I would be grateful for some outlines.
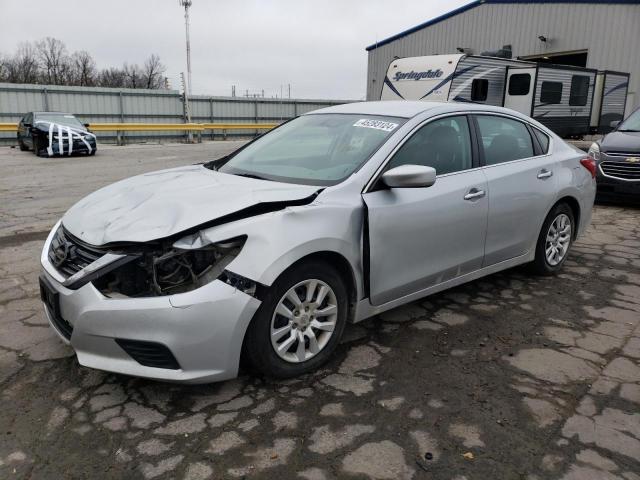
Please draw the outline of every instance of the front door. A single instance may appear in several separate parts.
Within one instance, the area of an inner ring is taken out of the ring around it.
[[[419,128],[400,148],[391,159],[385,169],[407,164],[433,166],[438,175],[434,185],[422,188],[376,188],[362,195],[368,211],[368,224],[370,279],[370,296],[372,304],[380,305],[479,269],[482,265],[488,212],[488,199],[487,182],[482,170],[474,168],[477,164],[472,152],[469,124],[467,116],[459,115],[434,120]]]
[[[520,68],[509,67],[507,74],[506,91],[505,93],[504,106],[511,109],[530,116],[532,112],[532,106],[534,91],[534,86],[536,71],[535,67]]]

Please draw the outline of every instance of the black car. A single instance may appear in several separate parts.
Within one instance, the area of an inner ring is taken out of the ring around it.
[[[17,140],[22,151],[32,150],[39,156],[69,155],[79,153],[95,155],[97,147],[96,136],[88,130],[88,124],[82,124],[73,114],[55,112],[30,112],[21,119],[18,125]]]
[[[640,109],[637,109],[613,131],[591,145],[589,155],[597,161],[597,189],[599,198],[631,197],[635,201],[640,202]]]

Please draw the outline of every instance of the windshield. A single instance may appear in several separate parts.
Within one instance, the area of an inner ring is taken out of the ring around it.
[[[230,158],[219,170],[225,173],[248,176],[283,182],[316,185],[334,185],[345,179],[367,161],[370,157],[405,120],[400,118],[365,115],[341,114],[316,114],[299,117],[281,126],[258,139]]]
[[[640,108],[633,113],[619,126],[618,131],[640,131]]]
[[[37,114],[35,118],[36,123],[40,121],[54,123],[75,128],[85,129],[84,125],[78,121],[76,117],[70,114],[65,114],[47,113],[45,114]]]

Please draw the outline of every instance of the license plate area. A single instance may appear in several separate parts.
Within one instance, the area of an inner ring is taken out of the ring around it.
[[[53,288],[47,280],[43,277],[39,277],[40,295],[41,299],[48,309],[51,315],[57,318],[61,318],[60,317],[59,294]]]

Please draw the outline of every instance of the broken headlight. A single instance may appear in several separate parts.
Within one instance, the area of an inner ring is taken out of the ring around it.
[[[239,253],[247,237],[241,237],[210,245],[195,249],[182,249],[171,246],[161,249],[142,252],[136,259],[110,272],[92,283],[106,296],[115,297],[122,295],[130,297],[159,296],[182,293],[196,289],[220,277],[225,272],[225,268]]]

